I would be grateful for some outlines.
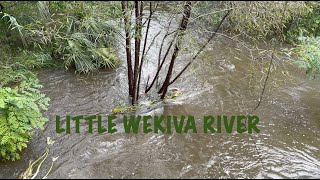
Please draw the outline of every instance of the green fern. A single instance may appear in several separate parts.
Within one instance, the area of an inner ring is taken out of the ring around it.
[[[14,89],[7,87],[0,89],[0,158],[13,161],[20,159],[20,155],[17,153],[27,147],[27,143],[31,136],[34,129],[38,128],[42,129],[47,119],[41,114],[41,110],[47,110],[49,99],[45,95],[40,93],[39,89],[42,87],[37,79],[30,79],[30,80],[22,82],[19,86]]]

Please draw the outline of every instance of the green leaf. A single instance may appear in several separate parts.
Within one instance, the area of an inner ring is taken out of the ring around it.
[[[5,108],[6,103],[1,99],[0,100],[0,107],[1,109]]]
[[[12,160],[17,160],[21,158],[17,151],[21,151],[27,146],[26,143],[31,137],[31,132],[36,128],[43,128],[44,123],[48,120],[41,113],[40,109],[47,108],[49,99],[41,94],[39,90],[39,81],[35,79],[31,79],[22,81],[20,85],[14,89],[8,88],[0,88],[0,107],[2,112],[4,112],[0,118],[0,155],[3,159]],[[6,102],[11,105],[6,106]]]

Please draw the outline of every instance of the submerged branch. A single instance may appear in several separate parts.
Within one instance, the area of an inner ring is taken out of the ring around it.
[[[272,64],[273,66],[274,52],[272,52],[271,58],[268,69],[267,73],[263,87],[261,94],[259,98],[259,101],[255,108],[252,110],[250,114],[251,114],[260,106],[263,96],[266,86],[268,79],[270,75]]]

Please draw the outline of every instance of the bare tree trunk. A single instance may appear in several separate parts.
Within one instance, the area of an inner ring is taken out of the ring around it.
[[[126,1],[122,1],[121,3],[122,5],[122,9],[124,21],[125,29],[126,49],[127,62],[128,74],[128,80],[129,94],[132,98],[133,94],[133,76],[132,65],[131,48],[131,40],[130,33],[131,25],[131,21],[128,17],[127,12],[128,14],[127,4],[126,6]]]
[[[139,71],[138,81],[137,88],[137,102],[139,98],[140,81],[141,79],[142,68],[145,56],[146,56],[145,52],[146,50],[147,40],[150,27],[150,24],[153,12],[152,9],[152,2],[150,1],[149,5],[149,9],[150,13],[148,19],[144,41],[143,50],[140,64]]]
[[[131,102],[133,105],[137,103],[139,99],[139,94],[142,69],[146,54],[149,52],[146,51],[147,41],[148,37],[150,28],[150,24],[152,17],[154,11],[152,11],[152,2],[149,3],[150,13],[148,19],[144,23],[142,22],[143,8],[143,2],[139,1],[134,1],[134,11],[128,10],[128,2],[122,1],[122,9],[124,18],[126,39],[126,48],[128,71],[128,75],[129,93],[132,98]],[[146,93],[149,91],[157,80],[160,72],[170,52],[172,47],[174,47],[168,70],[164,81],[161,87],[158,92],[158,94],[161,94],[161,99],[164,99],[167,93],[169,86],[179,78],[210,42],[216,34],[221,25],[224,20],[228,15],[230,11],[225,15],[216,29],[214,33],[200,49],[187,65],[180,72],[172,81],[171,79],[174,67],[175,61],[180,51],[180,44],[188,25],[191,14],[191,1],[187,1],[184,6],[184,13],[179,27],[177,30],[170,33],[167,32],[165,36],[162,41],[158,59],[158,68],[156,73],[150,85],[148,86],[150,78],[148,75],[148,80],[145,92]],[[134,54],[134,68],[132,63],[131,48],[131,15],[128,16],[129,11],[131,12],[135,12],[135,18],[134,47],[135,45]],[[160,62],[161,56],[162,48],[164,41],[167,37],[175,32],[173,39],[169,44],[169,46],[164,56]],[[142,54],[140,54],[142,29],[145,23],[147,23],[143,47]]]
[[[143,6],[142,8],[143,3],[138,1],[135,1],[135,19],[136,17],[135,24],[135,59],[134,68],[133,87],[132,104],[135,104],[137,100],[137,96],[136,92],[137,88],[137,81],[139,70],[140,53],[141,35],[142,18],[142,14]],[[139,5],[140,3],[140,7]]]
[[[162,51],[165,40],[165,39],[173,33],[177,32],[175,31],[174,31],[170,33],[169,32],[170,26],[172,22],[173,18],[171,18],[168,24],[168,27],[165,35],[163,39],[162,40],[161,45],[159,50],[158,59],[158,69],[160,68],[161,56]],[[154,77],[156,78],[156,88],[158,88],[159,84],[158,82],[159,78],[159,76]]]
[[[168,87],[170,84],[170,80],[172,73],[174,65],[175,60],[180,50],[180,44],[179,42],[182,37],[184,32],[187,28],[187,27],[191,13],[191,1],[187,1],[185,4],[184,9],[184,14],[182,18],[178,33],[178,37],[171,60],[167,74],[167,75],[163,84],[161,88],[158,92],[160,94],[162,91],[161,99],[164,99],[168,89]]]

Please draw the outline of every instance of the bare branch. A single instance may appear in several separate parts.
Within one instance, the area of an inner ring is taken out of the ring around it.
[[[174,51],[172,56],[168,70],[167,75],[164,82],[162,86],[158,92],[158,94],[162,92],[161,99],[164,99],[168,89],[168,87],[170,84],[170,80],[172,73],[174,65],[175,60],[177,57],[180,50],[180,41],[184,33],[187,28],[189,21],[189,20],[191,13],[191,1],[187,1],[184,6],[184,12],[179,28],[179,32],[175,33],[178,34],[178,39],[175,45]]]
[[[141,39],[142,23],[142,22],[143,2],[135,1],[135,19],[136,17],[135,24],[135,59],[134,68],[133,83],[133,87],[132,104],[136,104],[135,103],[137,99],[136,93],[137,85],[137,81],[139,70],[140,52]]]
[[[217,32],[221,26],[223,22],[229,14],[230,14],[231,10],[229,10],[224,17],[223,17],[215,31],[215,33],[210,36],[210,37],[204,45],[203,45],[192,59],[182,70],[169,84],[170,85],[178,79],[185,71],[192,63],[199,55],[209,43],[216,35]]]
[[[166,38],[173,33],[177,31],[178,30],[172,31],[174,32],[168,33],[168,29],[166,34],[163,39],[161,45],[159,52],[158,67],[157,71],[150,85],[150,86],[147,87],[145,93],[149,92],[154,84],[158,78],[160,71],[161,70],[166,59],[168,54],[169,54],[170,51],[174,41],[177,35],[176,33],[173,39],[170,43],[165,55],[164,58],[163,57],[161,64],[160,62],[161,54],[163,45]],[[172,18],[169,23],[169,26],[167,27],[170,27],[172,20]]]
[[[146,45],[147,43],[147,39],[149,31],[151,20],[152,15],[154,11],[152,11],[152,3],[150,0],[149,7],[150,13],[149,15],[147,27],[145,36],[143,50],[141,60],[140,62],[139,73],[137,88],[137,102],[139,97],[139,92],[141,76],[142,68],[145,56]],[[142,17],[142,11],[141,9],[141,14],[140,14]],[[142,10],[142,6],[141,4],[141,8]]]

